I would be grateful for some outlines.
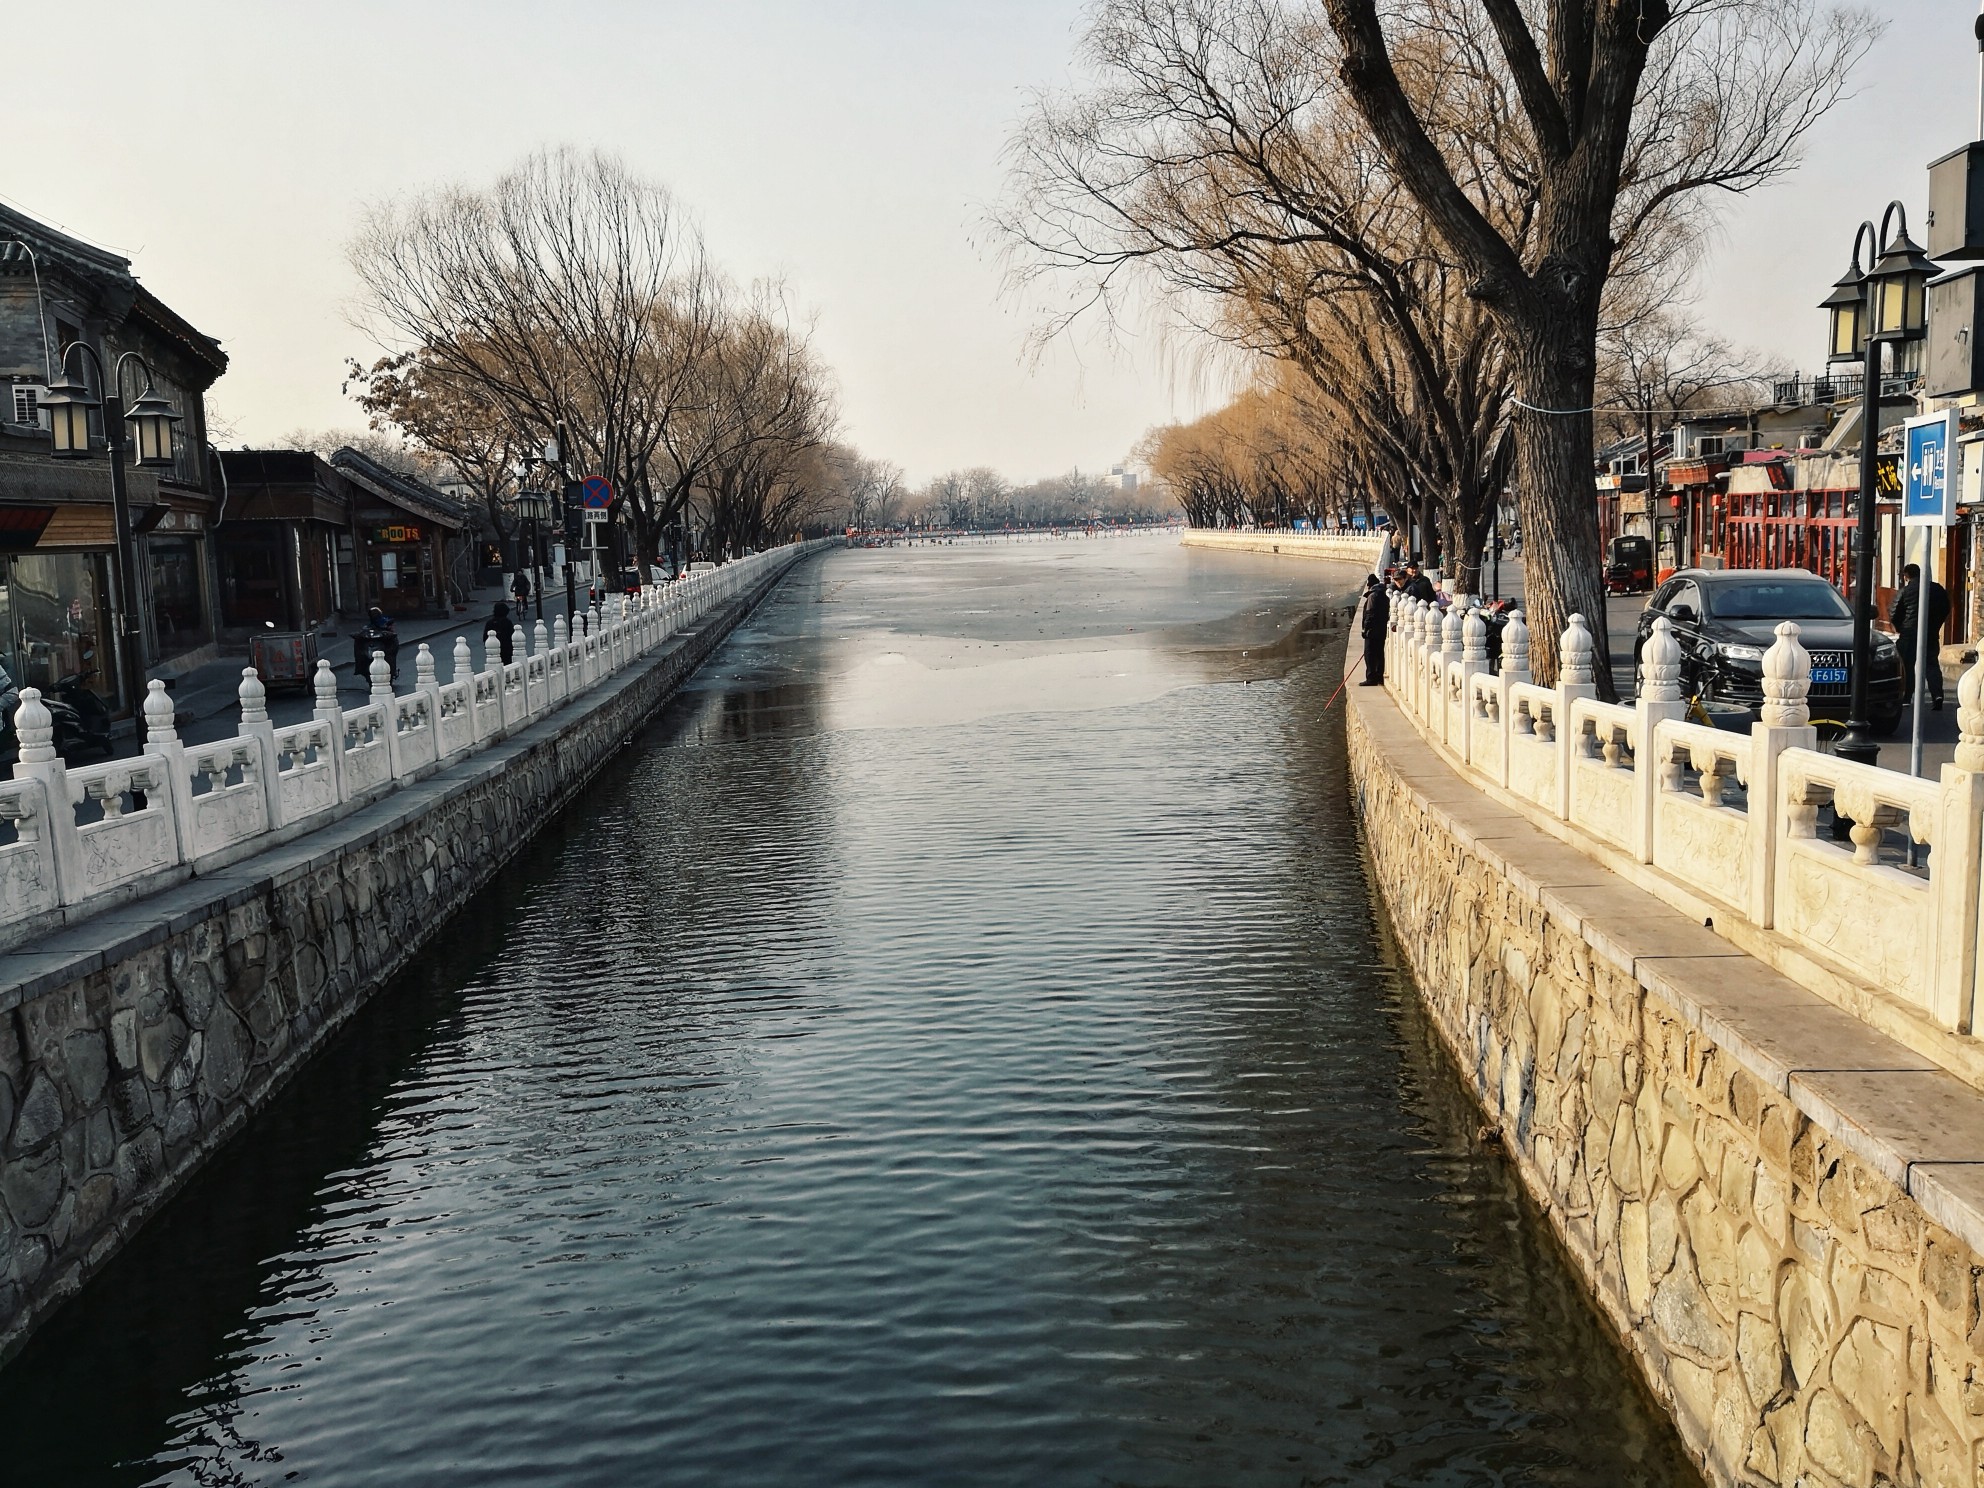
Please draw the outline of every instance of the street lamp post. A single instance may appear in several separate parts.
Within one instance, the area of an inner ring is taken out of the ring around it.
[[[515,504],[528,529],[527,539],[536,605],[536,619],[543,619],[543,593],[544,575],[538,560],[541,525],[547,516],[551,503],[548,495],[532,491],[521,491],[516,498]]]
[[[578,623],[575,576],[573,568],[574,535],[571,530],[570,506],[574,498],[567,472],[567,454],[569,439],[566,424],[561,420],[557,425],[555,438],[546,442],[543,448],[544,458],[556,468],[559,477],[560,515],[564,531],[564,562],[562,566],[566,592],[568,624],[576,630]]]
[[[1839,757],[1872,765],[1879,757],[1869,717],[1869,684],[1872,664],[1875,564],[1877,545],[1877,473],[1882,345],[1922,339],[1926,331],[1926,286],[1935,266],[1908,236],[1904,206],[1895,200],[1885,210],[1878,233],[1871,222],[1863,222],[1856,233],[1851,266],[1821,305],[1830,315],[1829,361],[1863,360],[1863,385],[1860,475],[1857,510],[1853,608],[1853,647],[1849,683],[1848,723],[1835,751]],[[1869,244],[1869,267],[1861,269],[1861,242]]]
[[[146,467],[170,466],[174,458],[173,426],[181,417],[159,393],[148,363],[137,352],[124,352],[107,376],[101,356],[88,344],[78,340],[63,348],[58,359],[59,377],[38,400],[50,413],[54,455],[61,458],[86,458],[90,455],[88,413],[100,406],[110,461],[114,528],[113,581],[118,601],[117,665],[120,685],[136,718],[145,693],[135,565],[125,468],[127,420],[137,436],[137,464]],[[79,350],[94,368],[102,398],[93,395],[86,381],[73,380],[69,373],[70,355]],[[125,368],[134,362],[144,378],[142,391],[127,409],[123,394]]]

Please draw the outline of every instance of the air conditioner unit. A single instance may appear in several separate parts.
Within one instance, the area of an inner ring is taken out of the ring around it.
[[[41,427],[39,400],[45,389],[40,383],[16,381],[10,385],[11,399],[1,411],[12,423],[34,427]]]

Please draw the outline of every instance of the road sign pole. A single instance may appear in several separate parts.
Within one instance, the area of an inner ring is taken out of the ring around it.
[[[1904,527],[1919,527],[1923,535],[1922,553],[1917,565],[1913,675],[1911,710],[1910,775],[1918,778],[1922,771],[1926,669],[1932,663],[1929,638],[1934,580],[1932,576],[1938,529],[1947,529],[1953,522],[1960,456],[1958,415],[1952,410],[1905,420],[1903,429],[1902,474],[1902,520]],[[1918,858],[1917,845],[1911,840],[1908,857],[1912,867]],[[1933,664],[1940,665],[1939,652]]]
[[[1928,647],[1929,620],[1931,612],[1931,573],[1936,529],[1924,525],[1920,530],[1923,542],[1919,565],[1915,628],[1915,654],[1913,666],[1912,725],[1910,756],[1910,775],[1918,778],[1922,775],[1924,725],[1923,708]]]

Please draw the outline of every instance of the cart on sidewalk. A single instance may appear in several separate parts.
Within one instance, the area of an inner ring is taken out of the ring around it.
[[[250,641],[250,659],[266,689],[289,688],[306,690],[311,687],[318,661],[317,637],[313,632],[267,630],[252,635]]]

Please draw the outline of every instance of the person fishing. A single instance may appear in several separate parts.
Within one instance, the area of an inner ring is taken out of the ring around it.
[[[1382,686],[1384,681],[1386,640],[1389,624],[1390,601],[1385,587],[1375,574],[1365,580],[1361,628],[1364,650],[1363,662],[1365,675],[1358,685],[1366,687]]]

